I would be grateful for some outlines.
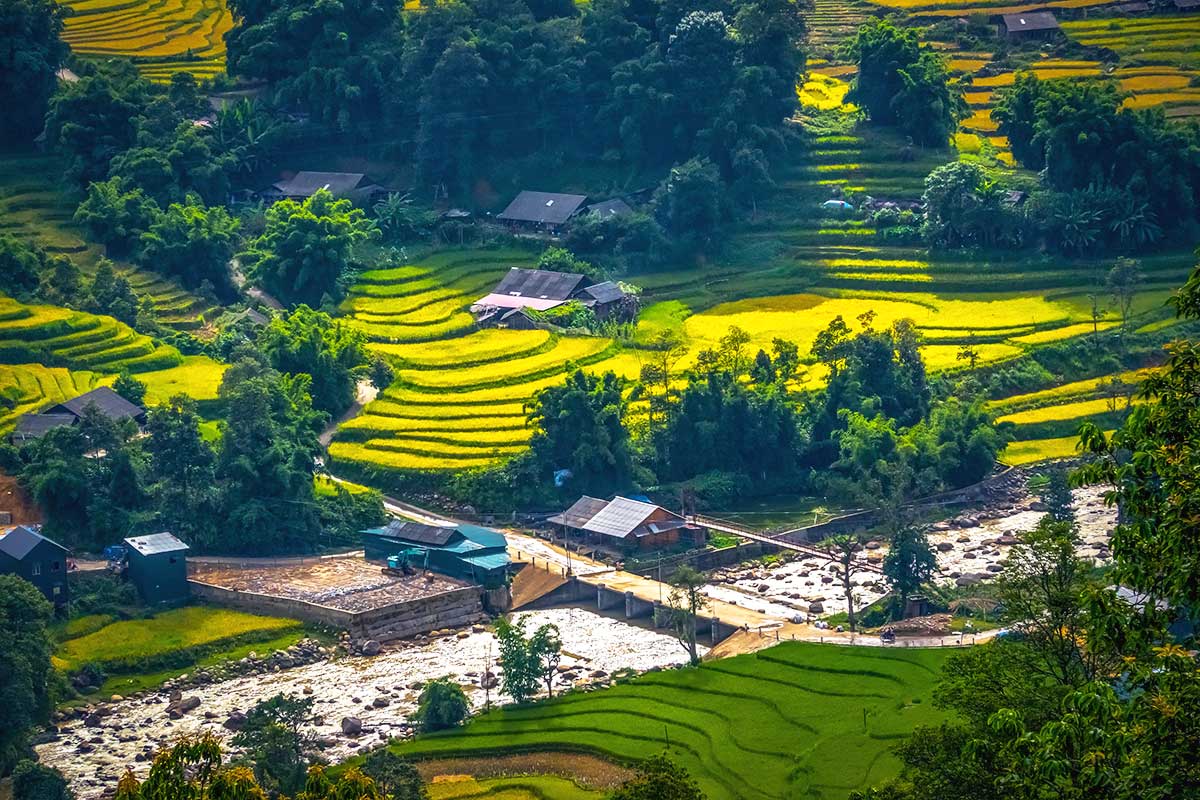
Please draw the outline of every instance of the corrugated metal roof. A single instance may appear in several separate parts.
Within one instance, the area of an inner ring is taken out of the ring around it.
[[[474,525],[465,524],[457,527],[458,531],[466,538],[486,548],[507,548],[507,541],[504,535],[494,530]]]
[[[37,531],[27,526],[21,525],[0,530],[0,551],[18,560],[22,559],[39,544],[44,541],[49,543],[65,552],[69,552],[65,547],[43,536]]]
[[[383,530],[385,535],[396,538],[418,543],[426,546],[443,547],[453,539],[457,534],[455,527],[431,525],[409,521],[392,520]]]
[[[143,414],[144,409],[134,404],[117,394],[111,387],[101,386],[75,398],[63,402],[48,409],[46,413],[51,414],[60,413],[64,411],[77,417],[81,416],[85,408],[90,405],[95,405],[97,409],[110,418],[118,420],[135,418]]]
[[[144,556],[175,552],[185,551],[190,548],[171,533],[164,532],[136,537],[129,537],[124,540],[124,544]]]
[[[341,195],[363,188],[366,176],[360,173],[320,172],[300,171],[291,180],[277,182],[272,188],[287,196],[298,196],[309,197],[322,188],[327,188],[333,195]]]
[[[544,311],[562,305],[566,300],[550,300],[507,295],[503,294],[492,293],[472,303],[472,309],[478,309],[488,307],[511,309],[529,308],[539,311]]]
[[[607,505],[607,501],[589,496],[583,496],[564,511],[547,519],[553,524],[563,525],[573,528],[580,529]]]
[[[1008,32],[1051,30],[1059,29],[1059,24],[1054,14],[1048,11],[1032,11],[1027,13],[1009,14],[1003,15],[1004,23]]]
[[[582,294],[590,297],[598,303],[608,303],[618,301],[625,297],[625,293],[615,282],[609,281],[604,282],[592,285],[583,289]]]
[[[604,218],[627,215],[633,213],[633,209],[621,198],[614,198],[609,200],[589,205],[585,207],[585,213],[592,213]]]
[[[629,535],[649,517],[658,507],[654,505],[617,496],[581,527],[585,530],[605,535],[623,538]]]
[[[14,436],[18,438],[39,438],[54,428],[70,426],[77,419],[74,415],[67,413],[58,413],[54,414],[26,414],[18,418],[14,431]]]
[[[498,215],[498,219],[549,224],[560,224],[570,218],[586,200],[586,196],[532,191],[522,191],[511,202],[502,213]]]
[[[570,299],[572,295],[587,283],[587,278],[583,274],[567,273],[548,270],[525,269],[513,267],[509,272],[493,290],[493,294],[517,297],[564,301]]]
[[[478,568],[487,570],[508,568],[506,567],[512,562],[507,553],[486,553],[488,554],[472,555],[461,557],[461,561]]]

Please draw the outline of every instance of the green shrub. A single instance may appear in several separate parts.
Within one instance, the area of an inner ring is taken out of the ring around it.
[[[469,715],[469,705],[462,687],[448,677],[431,681],[425,685],[419,697],[417,710],[413,718],[421,730],[429,732],[453,728],[462,724]]]

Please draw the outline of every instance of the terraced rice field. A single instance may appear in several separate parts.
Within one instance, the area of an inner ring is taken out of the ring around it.
[[[447,776],[428,785],[430,800],[475,800],[485,798],[489,800],[602,800],[604,793],[581,788],[571,781],[559,777],[537,775],[495,778],[476,780],[466,776]]]
[[[135,373],[147,386],[147,403],[161,403],[174,394],[185,393],[200,401],[214,401],[224,367],[206,356],[182,357],[176,348],[158,343],[112,318],[52,306],[26,305],[0,295],[0,382],[0,387],[17,386],[20,392],[16,408],[0,411],[0,430],[10,429],[19,415],[80,395],[101,383],[108,383],[121,371]]]
[[[1043,2],[1014,3],[1009,0],[869,0],[875,5],[925,17],[964,17],[978,13],[992,15],[1008,14],[1048,8],[1075,9],[1109,4],[1107,0],[1047,0]]]
[[[397,381],[364,409],[364,413],[343,425],[329,452],[334,459],[367,470],[441,471],[488,466],[522,451],[530,440],[523,407],[538,389],[561,382],[568,371],[580,367],[599,372],[611,370],[635,377],[641,363],[611,340],[600,337],[568,337],[543,331],[477,330],[467,307],[492,287],[513,266],[530,266],[532,256],[525,251],[442,252],[419,263],[365,272],[342,307],[350,324],[365,333],[374,349],[392,359],[397,368]]]
[[[1041,391],[1012,396],[990,404],[999,421],[1014,424],[1016,438],[1001,457],[1006,463],[1019,464],[1044,458],[1066,457],[1074,454],[1079,426],[1086,421],[1094,422],[1105,429],[1113,429],[1122,421],[1131,405],[1141,401],[1133,396],[1136,388],[1152,370],[1136,370],[1113,375],[1072,382]]]
[[[224,73],[225,63],[224,35],[232,26],[232,15],[223,0],[63,0],[74,13],[66,19],[63,37],[77,54],[102,58],[118,56],[132,58],[143,75],[152,80],[164,82],[177,72],[190,72],[200,80]]]
[[[638,759],[663,750],[689,770],[709,797],[763,800],[800,797],[845,797],[850,791],[894,777],[900,767],[889,748],[916,725],[938,723],[943,715],[931,705],[931,687],[947,653],[935,650],[890,651],[787,642],[767,651],[704,664],[701,668],[648,674],[602,692],[571,695],[531,706],[499,710],[474,718],[465,728],[393,746],[402,755],[416,757],[482,755],[499,750],[581,750],[620,760]]]
[[[113,373],[125,370],[138,373],[175,367],[182,363],[182,357],[174,347],[159,344],[110,317],[95,315],[52,306],[25,305],[0,295],[0,360],[10,363],[35,362],[77,369]]]
[[[7,234],[38,244],[50,253],[67,257],[74,261],[85,275],[93,273],[102,253],[100,246],[85,242],[81,230],[71,221],[79,199],[55,187],[51,179],[63,173],[63,165],[56,156],[0,155],[0,234]],[[199,316],[209,310],[209,304],[183,288],[176,282],[129,264],[117,263],[115,268],[130,284],[136,294],[151,296],[159,320],[162,324],[179,329],[192,329],[200,324]]]
[[[45,407],[76,397],[96,387],[101,381],[97,374],[86,370],[72,371],[60,367],[52,368],[37,364],[17,364],[13,365],[0,365],[0,395],[6,397],[12,405],[0,405],[0,437],[8,434],[14,427],[17,419],[24,414],[38,411]]]

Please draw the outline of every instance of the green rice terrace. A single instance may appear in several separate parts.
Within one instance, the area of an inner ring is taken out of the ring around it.
[[[19,416],[82,394],[101,383],[109,383],[120,371],[134,373],[147,387],[148,402],[162,402],[181,391],[200,401],[214,400],[223,367],[205,356],[183,356],[172,346],[161,344],[112,318],[52,306],[26,305],[0,295],[0,372],[0,390],[12,395],[14,406],[0,410],[0,433],[10,430]]]
[[[847,793],[895,775],[900,765],[889,749],[917,725],[938,724],[944,715],[931,704],[931,689],[947,653],[939,650],[884,650],[785,642],[767,651],[707,663],[697,669],[649,673],[600,693],[576,694],[530,706],[492,711],[472,720],[465,728],[393,746],[402,755],[423,758],[488,755],[503,751],[584,751],[621,761],[631,761],[665,750],[691,773],[710,797],[749,799],[844,797]]]

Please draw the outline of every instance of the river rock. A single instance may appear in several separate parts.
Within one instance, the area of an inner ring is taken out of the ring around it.
[[[362,734],[362,723],[360,719],[355,717],[346,717],[341,720],[341,729],[344,735],[353,737]]]
[[[363,643],[361,653],[365,656],[375,656],[379,654],[382,648],[380,642],[372,639]]]
[[[223,727],[231,731],[239,731],[243,729],[247,721],[247,715],[240,711],[233,711],[223,724]]]
[[[375,698],[372,702],[372,706],[375,708],[382,708],[386,707],[390,705],[390,701],[388,698],[381,696]]]

